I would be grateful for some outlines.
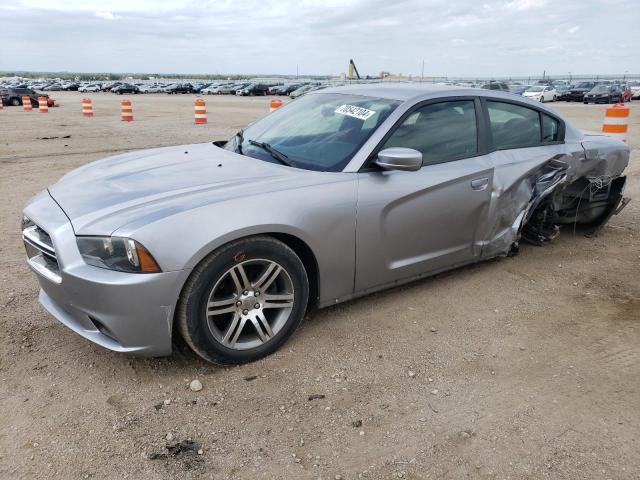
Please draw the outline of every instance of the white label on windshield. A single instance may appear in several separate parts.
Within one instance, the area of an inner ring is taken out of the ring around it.
[[[364,108],[345,104],[336,109],[334,112],[335,113],[348,116],[359,119],[365,121],[377,112]]]

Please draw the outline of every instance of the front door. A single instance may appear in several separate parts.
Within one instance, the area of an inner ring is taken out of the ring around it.
[[[359,173],[356,236],[356,280],[355,290],[359,292],[425,273],[433,272],[467,262],[479,256],[481,252],[481,239],[477,238],[479,224],[487,218],[493,179],[493,168],[487,156],[479,154],[476,103],[473,98],[426,104],[418,108],[405,117],[380,149],[403,146],[423,152],[423,167],[417,172],[387,171],[368,171]]]

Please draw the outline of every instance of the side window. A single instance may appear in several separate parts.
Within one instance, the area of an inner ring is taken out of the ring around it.
[[[476,155],[478,150],[476,118],[474,101],[470,100],[437,103],[428,105],[418,109],[407,117],[388,139],[382,148],[399,147],[411,148],[420,151],[423,155],[423,165],[446,162]]]
[[[536,110],[521,106],[502,102],[492,101],[487,101],[488,110],[494,145],[497,149],[506,149],[539,145],[541,142],[541,130],[539,114]]]
[[[559,140],[559,128],[558,121],[548,115],[542,114],[543,141],[545,143],[555,142]]]

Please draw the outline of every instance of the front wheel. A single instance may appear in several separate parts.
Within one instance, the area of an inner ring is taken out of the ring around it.
[[[267,236],[258,236],[235,241],[210,254],[193,272],[183,290],[176,312],[177,325],[182,336],[195,353],[210,362],[221,364],[241,364],[256,360],[274,352],[291,336],[301,322],[306,310],[309,292],[308,278],[303,264],[295,252],[282,242]]]

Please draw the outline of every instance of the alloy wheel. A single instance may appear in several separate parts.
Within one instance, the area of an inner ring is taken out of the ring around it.
[[[244,350],[258,347],[270,341],[287,323],[294,304],[295,294],[292,280],[288,272],[277,262],[265,259],[253,259],[236,264],[219,277],[209,294],[206,309],[207,324],[212,335],[219,343],[228,348],[238,350]]]

